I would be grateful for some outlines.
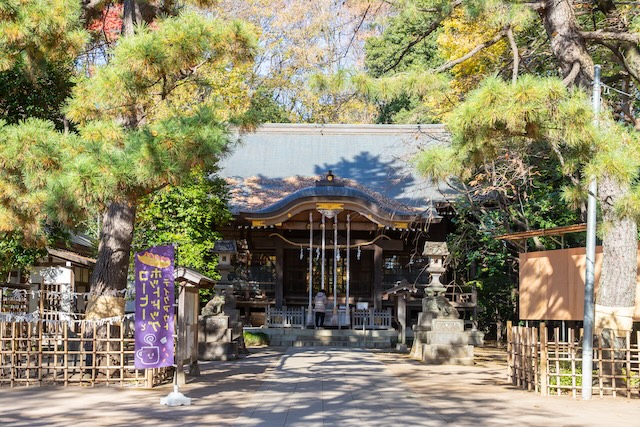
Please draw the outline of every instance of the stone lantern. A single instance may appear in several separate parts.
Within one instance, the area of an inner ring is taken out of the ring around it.
[[[423,251],[423,255],[429,257],[430,261],[428,268],[426,270],[430,275],[430,282],[425,287],[425,295],[430,296],[439,296],[445,293],[446,288],[440,281],[440,277],[446,270],[444,263],[445,259],[449,254],[446,242],[426,242]]]
[[[451,304],[444,295],[446,288],[440,281],[440,277],[446,270],[444,262],[449,253],[446,242],[426,242],[422,255],[430,257],[430,263],[427,270],[430,274],[430,281],[424,286],[424,297],[422,301],[422,310],[419,314],[417,324],[413,326],[414,340],[410,355],[427,363],[442,364],[473,364],[473,346],[469,345],[469,337],[464,331],[464,321],[460,320],[458,311]]]

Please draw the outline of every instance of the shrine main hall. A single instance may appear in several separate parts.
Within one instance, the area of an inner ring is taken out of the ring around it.
[[[350,313],[357,308],[389,309],[395,318],[393,290],[410,288],[418,282],[427,283],[429,275],[424,270],[430,260],[422,253],[426,242],[443,242],[451,228],[451,209],[447,199],[449,189],[445,186],[439,187],[415,171],[415,157],[423,148],[447,144],[447,134],[442,125],[343,125],[265,124],[254,133],[242,135],[228,157],[222,159],[220,174],[228,183],[233,222],[222,230],[223,239],[215,249],[219,255],[221,279],[217,286],[232,288],[246,323],[262,324],[266,308],[299,307],[310,317],[313,296],[322,289],[328,297],[327,325],[352,327]],[[420,310],[420,297],[408,297],[406,317],[408,325]]]

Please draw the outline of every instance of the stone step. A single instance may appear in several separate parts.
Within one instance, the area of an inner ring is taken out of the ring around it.
[[[294,341],[291,346],[299,348],[302,347],[332,347],[355,348],[391,348],[393,344],[389,341],[327,341]]]
[[[272,336],[286,336],[290,335],[297,336],[355,336],[378,337],[397,337],[398,332],[392,329],[388,330],[384,329],[368,329],[364,330],[358,329],[311,329],[289,328],[268,328],[252,327],[254,328],[245,327],[244,331],[259,332]]]
[[[367,330],[341,329],[320,329],[276,328],[245,328],[245,330],[264,333],[269,335],[270,345],[280,347],[285,347],[294,346],[298,347],[311,346],[334,346],[339,347],[350,346],[358,348],[390,348],[394,346],[398,338],[398,332],[394,330]]]

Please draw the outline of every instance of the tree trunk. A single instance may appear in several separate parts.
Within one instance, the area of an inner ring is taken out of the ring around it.
[[[121,290],[126,288],[130,252],[134,228],[136,212],[136,204],[127,202],[112,202],[108,207],[103,217],[102,227],[98,252],[98,258],[91,279],[91,294],[96,296],[104,294],[108,290]]]
[[[90,282],[91,288],[91,296],[95,298],[104,295],[106,291],[122,290],[126,288],[128,271],[130,250],[132,241],[137,207],[133,201],[110,202],[103,217],[97,260]],[[135,23],[140,22],[138,2],[134,0],[124,0],[122,32],[124,36],[133,35]],[[132,117],[126,117],[125,121],[129,128],[135,128],[136,116]]]
[[[574,76],[566,82],[571,85],[579,85],[583,87],[590,87],[593,77],[593,61],[587,50],[585,41],[578,28],[572,3],[565,0],[545,0],[544,6],[540,11],[544,27],[549,38],[552,52],[560,67],[563,78]],[[579,67],[576,71],[575,67]]]
[[[599,179],[598,195],[604,222],[603,249],[603,260],[596,306],[596,329],[626,330],[632,317],[627,317],[630,307],[632,315],[635,300],[635,294],[637,263],[637,224],[630,218],[620,218],[615,211],[615,203],[630,191],[628,185],[621,184],[606,173]],[[545,0],[544,8],[540,11],[545,29],[550,39],[552,52],[559,64],[563,77],[574,75],[570,83],[590,88],[593,78],[593,61],[586,48],[586,44],[577,25],[572,3],[565,0]]]
[[[596,300],[596,325],[597,330],[610,329],[617,331],[624,331],[632,329],[632,319],[635,302],[635,297],[637,270],[637,224],[632,218],[620,218],[615,211],[615,203],[630,191],[628,185],[621,184],[606,173],[599,181],[598,190],[603,220],[603,260],[598,292]]]
[[[136,0],[124,0],[123,9],[123,18],[122,29],[121,31],[124,36],[132,35],[136,24],[141,22],[141,14],[139,5]]]
[[[129,263],[129,258],[133,235],[136,212],[136,204],[129,202],[112,202],[104,212],[97,259],[90,281],[90,295],[85,315],[86,320],[113,318],[120,318],[124,315],[125,297],[114,292],[126,289]],[[85,331],[85,340],[86,362],[87,366],[103,366],[108,365],[117,366],[119,362],[116,356],[104,354],[94,361],[93,356],[94,350],[103,353],[118,349],[119,342],[106,343],[107,329],[111,328],[113,336],[119,336],[119,325],[112,326],[105,324],[101,324],[96,327],[95,337],[90,326]],[[89,369],[93,378],[104,371]]]

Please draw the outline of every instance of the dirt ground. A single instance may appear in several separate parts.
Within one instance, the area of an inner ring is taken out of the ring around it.
[[[194,400],[192,406],[170,407],[159,404],[159,400],[171,391],[171,385],[148,390],[99,387],[34,387],[0,388],[0,426],[119,426],[142,425],[169,426],[230,426],[260,389],[261,382],[279,362],[283,349],[265,347],[252,349],[248,357],[233,362],[201,362],[202,375],[192,380],[181,390]],[[640,427],[640,399],[610,398],[585,401],[566,396],[543,397],[533,392],[517,389],[506,382],[506,367],[504,351],[492,348],[476,349],[476,364],[472,366],[443,366],[427,365],[411,359],[403,354],[376,351],[373,355],[407,385],[407,392],[418,398],[452,426],[498,426],[503,425],[534,426],[606,426]]]
[[[602,399],[594,396],[592,400],[582,400],[579,394],[576,400],[570,396],[554,396],[544,397],[532,391],[523,390],[513,386],[506,379],[506,352],[502,349],[493,347],[475,348],[475,366],[449,366],[427,365],[411,359],[406,355],[378,352],[374,354],[418,396],[450,424],[456,426],[494,426],[505,425],[566,427],[573,426],[585,427],[590,426],[640,426],[640,399],[636,396],[632,399],[607,397]]]

